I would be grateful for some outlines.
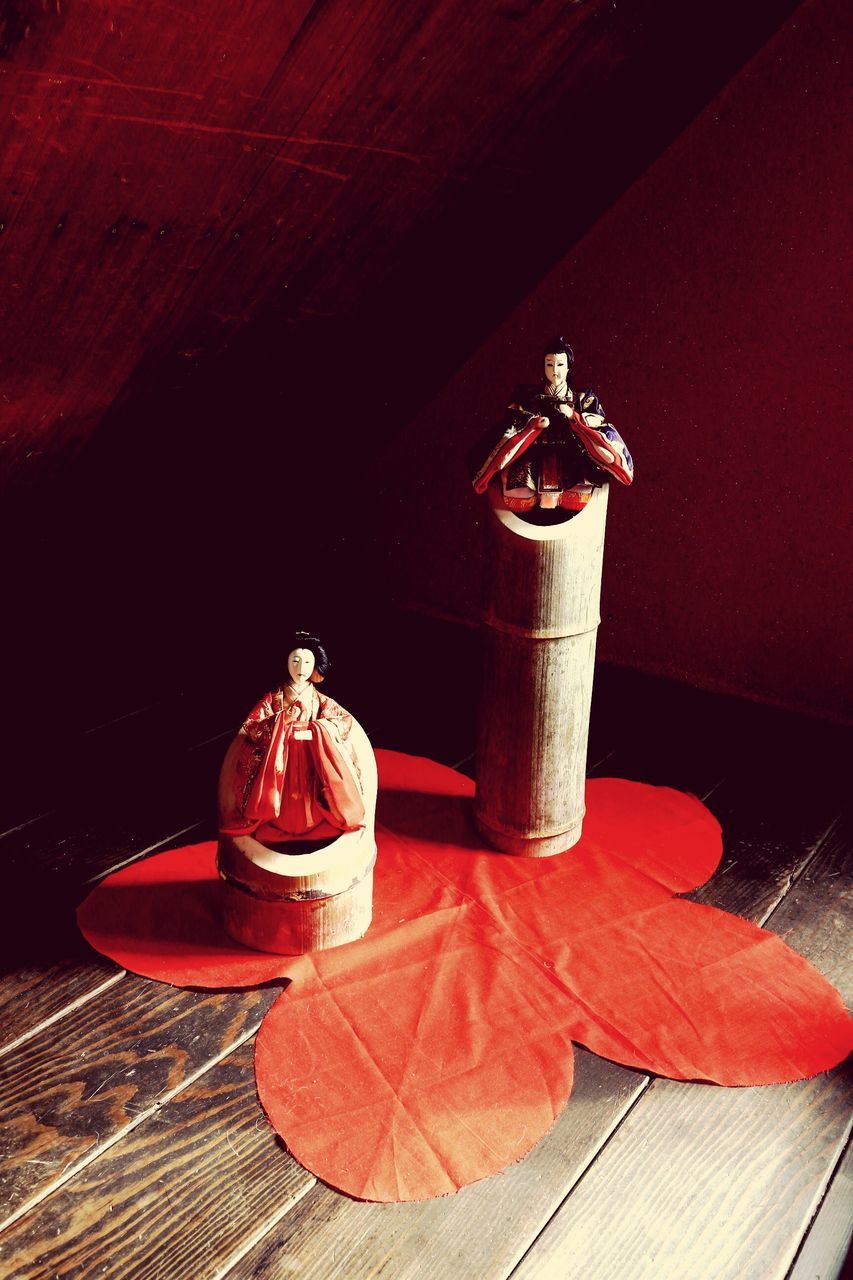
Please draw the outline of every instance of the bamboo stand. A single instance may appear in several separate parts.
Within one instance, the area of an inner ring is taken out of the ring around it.
[[[306,853],[289,854],[270,847],[250,835],[233,836],[220,834],[217,860],[220,878],[223,926],[230,936],[249,947],[278,954],[297,954],[330,948],[362,937],[371,923],[373,868],[376,856],[374,825],[377,790],[376,762],[369,740],[360,725],[353,720],[351,735],[363,781],[366,816],[365,827],[344,833],[327,845]],[[227,786],[237,745],[233,744],[223,763],[219,789]]]
[[[480,831],[491,844],[507,853],[538,857],[564,852],[579,840],[582,828],[587,744],[599,605],[608,487],[596,488],[586,508],[562,525],[532,526],[503,506],[494,485],[490,492],[489,535],[489,579],[487,591],[485,665],[478,734],[476,817]]]

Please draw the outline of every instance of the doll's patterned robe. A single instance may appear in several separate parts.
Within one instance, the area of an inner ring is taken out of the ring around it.
[[[357,829],[366,823],[361,777],[350,739],[352,716],[311,684],[297,696],[289,685],[272,691],[256,705],[241,727],[235,765],[226,793],[229,798],[219,826],[224,834],[242,835],[260,832],[267,838],[297,838],[327,827],[339,832]]]
[[[472,480],[476,492],[484,493],[493,477],[500,474],[504,503],[511,509],[524,510],[538,504],[578,510],[588,502],[593,488],[605,482],[609,474],[627,486],[633,479],[633,460],[618,431],[606,418],[598,397],[589,389],[574,392],[568,387],[563,395],[554,395],[545,384],[523,385],[515,389],[500,438],[492,444]],[[536,425],[539,418],[548,418],[548,428]]]

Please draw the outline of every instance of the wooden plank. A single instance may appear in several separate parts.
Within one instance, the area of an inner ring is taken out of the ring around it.
[[[189,840],[194,827],[187,828],[187,812],[197,818],[201,808],[197,790],[210,788],[214,774],[208,753],[193,770],[193,782],[181,796],[175,787],[156,793],[141,817],[136,797],[128,798],[127,787],[117,793],[104,783],[104,792],[111,800],[98,806],[86,787],[86,804],[70,805],[0,840],[4,874],[4,910],[7,916],[2,945],[11,960],[0,980],[0,1050],[59,1015],[63,1009],[93,995],[120,973],[115,965],[94,953],[79,937],[72,910],[87,890],[87,882],[98,874],[136,858],[174,836],[182,826]]]
[[[0,832],[0,841],[8,836],[13,835],[27,827],[42,821],[47,815],[47,811],[37,811],[39,807],[39,801],[35,798],[30,801],[24,800],[20,808],[16,807],[14,811],[3,818],[3,828]]]
[[[71,1008],[92,998],[121,978],[124,971],[107,958],[97,955],[80,938],[79,957],[45,965],[30,965],[0,977],[0,1054],[5,1053],[45,1024],[55,1021]]]
[[[521,1164],[452,1198],[419,1205],[361,1205],[319,1185],[233,1271],[234,1278],[279,1276],[281,1257],[299,1258],[300,1274],[307,1278],[345,1274],[355,1280],[381,1272],[384,1279],[395,1277],[507,1276],[560,1200],[573,1205],[572,1189],[594,1159],[605,1159],[622,1100],[622,1115],[636,1104],[639,1112],[648,1078],[580,1052],[576,1093],[550,1133]],[[789,776],[769,769],[762,787],[757,788],[753,769],[742,786],[734,780],[720,793],[728,827],[729,867],[704,892],[704,899],[724,908],[732,906],[753,919],[767,914],[768,891],[762,880],[773,869],[772,900],[808,862],[830,821],[837,800],[820,790],[813,806],[800,787],[798,805],[771,805],[775,824],[762,816],[774,789],[788,790]],[[742,1103],[747,1120],[756,1090],[729,1091],[706,1089],[712,1095],[727,1095]],[[823,863],[830,878],[835,872],[831,847],[826,848]],[[659,1147],[649,1160],[653,1166],[669,1159]],[[825,930],[807,938],[805,920],[802,935],[814,949]],[[784,1097],[785,1091],[767,1090],[772,1100]],[[675,738],[666,751],[683,751]],[[688,1100],[697,1086],[672,1086],[686,1090]],[[756,863],[750,862],[751,845],[756,844]],[[806,903],[809,891],[805,878],[801,881]],[[794,807],[801,815],[792,821]]]
[[[0,1053],[98,993],[121,976],[121,970],[86,946],[77,931],[72,910],[94,879],[167,843],[191,842],[213,836],[216,774],[231,730],[221,728],[234,713],[234,696],[226,691],[217,702],[197,691],[192,697],[174,698],[141,708],[83,732],[63,753],[64,764],[51,797],[57,809],[0,837],[4,879],[2,948],[9,960],[0,981]],[[197,825],[207,815],[208,826]]]
[[[770,918],[767,926],[807,958],[838,987],[849,1006],[853,1001],[853,952],[849,947],[851,919],[853,911],[853,811],[846,809],[815,856]]]
[[[286,1260],[297,1263],[300,1280],[339,1277],[360,1280],[381,1274],[383,1279],[422,1276],[452,1280],[470,1276],[482,1280],[506,1276],[537,1227],[547,1220],[564,1193],[594,1157],[605,1137],[615,1128],[646,1086],[647,1079],[579,1050],[575,1089],[570,1105],[527,1158],[493,1178],[465,1188],[456,1195],[420,1203],[374,1204],[355,1201],[318,1183],[283,1220],[228,1272],[228,1280],[280,1280]]]
[[[230,732],[219,732],[226,714],[198,695],[184,703],[147,708],[144,715],[127,717],[99,732],[98,769],[91,751],[76,762],[88,780],[61,809],[0,839],[0,854],[4,861],[7,925],[1,942],[12,962],[0,981],[0,1010],[7,1014],[0,1033],[0,1050],[100,989],[105,980],[105,962],[80,943],[71,911],[93,880],[165,844],[189,843],[214,837],[215,781]],[[119,760],[114,780],[105,775],[111,753]],[[234,715],[235,696],[229,691],[223,703],[228,715]],[[91,769],[99,779],[96,791],[87,775]],[[213,728],[214,734],[205,740],[196,740]],[[144,806],[139,803],[140,791],[146,795]]]
[[[183,1089],[189,1082],[253,1033],[278,992],[274,987],[243,993],[211,994],[178,990],[129,975],[94,999],[86,1002],[0,1059],[0,1153],[4,1158],[0,1184],[5,1222],[57,1187],[74,1169],[88,1162],[133,1127],[157,1105]]]
[[[61,899],[75,903],[83,885],[214,815],[216,779],[230,731],[220,732],[224,714],[194,703],[185,707],[174,704],[149,710],[143,720],[131,716],[95,735],[99,744],[71,752],[62,774],[62,787],[50,797],[57,807],[36,822],[24,824],[0,838],[0,856],[4,868],[6,906],[13,898],[15,915],[27,914],[34,901]]]
[[[314,1185],[314,1178],[283,1151],[275,1133],[260,1115],[255,1088],[251,1046],[245,1044],[216,1064],[48,1198],[0,1236],[0,1269],[20,1280],[42,1280],[46,1276],[97,1275],[105,1280],[156,1280],[163,1277],[189,1277],[199,1280],[218,1275],[276,1223]]]
[[[846,1142],[853,1092],[842,1068],[813,1080],[785,1086],[735,1090],[657,1080],[627,1119],[591,1171],[546,1228],[514,1274],[514,1280],[629,1275],[636,1278],[670,1276],[742,1280],[784,1277]],[[851,967],[837,885],[853,863],[853,831],[848,821],[833,832],[787,899],[771,917],[771,926],[837,983],[850,982]],[[767,1225],[767,1205],[773,1205],[772,1230]]]
[[[707,805],[720,821],[723,829],[724,853],[719,869],[708,883],[687,895],[691,900],[721,907],[759,923],[765,922],[832,833],[838,818],[838,793],[829,788],[808,797],[807,802],[786,775],[767,786],[755,781],[727,780],[708,798]]]
[[[207,826],[186,825],[188,797],[165,796],[138,815],[120,806],[74,824],[66,814],[66,828],[57,815],[41,825],[41,840],[24,831],[4,869],[4,924],[1,947],[8,959],[0,981],[0,1009],[3,1013],[0,1049],[33,1032],[41,1023],[99,991],[117,969],[95,953],[81,940],[74,917],[74,906],[87,894],[92,879],[168,843],[190,843],[214,836],[213,816]],[[215,774],[208,778],[212,792]]]
[[[615,746],[613,753],[591,769],[591,775],[614,775],[687,790],[701,796],[723,827],[724,853],[720,868],[709,883],[688,896],[693,900],[719,906],[756,921],[765,920],[810,860],[838,817],[840,795],[845,795],[844,763],[849,753],[849,734],[839,727],[781,714],[777,710],[670,686],[670,682],[640,679],[634,698],[624,673],[605,672],[598,715],[613,715]],[[618,706],[630,700],[633,714],[627,723]],[[648,724],[655,722],[655,733],[648,735]]]
[[[154,847],[171,836],[215,814],[215,787],[217,771],[223,752],[218,742],[187,757],[179,771],[165,762],[159,779],[136,775],[111,789],[107,788],[47,817],[35,828],[26,827],[2,840],[2,855],[6,874],[17,884],[40,882],[42,893],[61,880],[64,886],[82,886],[142,851]]]
[[[236,1276],[281,1276],[298,1266],[299,1274],[356,1277],[382,1271],[383,1277],[425,1275],[506,1276],[571,1188],[597,1158],[606,1160],[610,1148],[603,1145],[646,1086],[646,1078],[603,1062],[580,1051],[576,1094],[554,1128],[523,1163],[454,1197],[421,1205],[379,1206],[358,1204],[318,1184],[291,1211],[272,1219],[265,1217],[268,1195],[247,1170],[239,1187],[263,1237],[255,1243],[245,1233],[232,1253],[216,1252],[217,1264]],[[42,1218],[62,1233],[60,1257],[73,1260],[79,1247],[84,1268],[96,1258],[100,1216],[86,1208],[89,1196],[97,1196],[99,1169],[103,1162],[121,1158],[123,1148],[139,1139],[139,1149],[131,1145],[126,1166],[132,1181],[144,1164],[143,1130],[149,1129],[149,1143],[154,1142],[156,1118],[153,1114],[135,1127],[120,1129],[111,1144],[96,1146],[94,1164],[83,1157],[83,1167],[63,1186],[53,1182],[54,1191],[26,1221]],[[807,865],[815,850],[817,826],[827,821],[824,796],[817,805],[821,816],[810,815],[787,844],[783,834],[789,815],[780,809],[777,827],[758,860],[766,871],[777,854],[782,860],[781,878],[774,891],[777,895],[792,875],[801,875],[788,899],[792,906],[800,892],[805,912],[799,927],[809,927],[809,875],[817,874],[817,864]],[[727,820],[732,831],[740,823],[742,853],[719,883],[719,895],[706,898],[728,906],[730,900],[744,903],[752,917],[768,908],[754,868],[749,868],[750,828],[755,832],[755,815],[750,815],[751,782],[738,791],[732,782]],[[142,1219],[131,1222],[132,1187],[127,1193],[125,1214],[110,1240],[123,1250],[122,1228],[129,1234],[133,1225],[148,1238],[150,1222],[151,1259],[161,1247],[175,1263],[163,1273],[205,1276],[202,1254],[192,1254],[187,1271],[181,1271],[181,1244],[170,1235],[169,1223],[159,1216],[157,1187],[140,1195]],[[138,1274],[135,1263],[153,1268],[144,1240],[138,1240],[119,1255],[128,1265],[112,1274]],[[50,1218],[52,1204],[61,1205],[76,1185],[80,1192],[67,1202],[80,1217],[79,1229],[70,1234],[61,1222]],[[199,1205],[216,1204],[215,1160],[194,1185]],[[216,1142],[215,1128],[205,1128],[204,1109],[200,1104],[195,1123],[202,1128],[191,1140],[188,1124],[187,1142],[198,1139],[197,1151],[202,1152],[207,1141]],[[200,1249],[209,1235],[218,1240],[215,1210],[204,1208],[202,1228],[196,1232]],[[207,1078],[216,1066],[167,1106],[174,1106],[194,1088],[207,1088]],[[751,912],[744,882],[751,882],[756,907]],[[826,919],[815,929],[815,946],[826,933]],[[254,1110],[258,1130],[269,1134],[258,1110]],[[773,788],[767,785],[756,807],[763,807]],[[766,1091],[749,1091],[724,1091],[747,1098]],[[107,1198],[112,1175],[106,1176],[101,1190]],[[64,1183],[74,1165],[74,1156],[59,1180]],[[104,1024],[112,1042],[112,1013]],[[32,1228],[47,1243],[48,1233],[38,1226]],[[581,1106],[586,1112],[586,1130],[579,1114]],[[100,1086],[103,1077],[92,1080],[92,1089]],[[133,1044],[133,1036],[125,1031],[124,1038]],[[90,1252],[89,1233],[96,1241]],[[39,1034],[30,1044],[44,1041]],[[666,1157],[657,1152],[658,1165]],[[618,1129],[610,1145],[620,1138]],[[833,846],[827,841],[827,858]],[[787,778],[778,784],[787,788]],[[102,1246],[102,1255],[112,1246]]]
[[[186,758],[191,762],[178,772],[165,771],[170,780],[164,783],[136,776],[127,779],[122,787],[87,795],[82,801],[0,841],[4,883],[3,906],[4,911],[3,948],[17,963],[33,961],[49,963],[66,958],[73,943],[73,907],[84,896],[93,880],[171,841],[178,843],[208,838],[214,833],[215,779],[221,751],[217,742]],[[209,827],[197,827],[206,816],[210,821]]]
[[[711,1275],[717,1280],[781,1280],[789,1266],[803,1230],[819,1201],[826,1168],[838,1157],[840,1114],[850,1106],[850,1094],[839,1074],[792,1086],[718,1093],[712,1087],[657,1081],[514,1273],[514,1280],[554,1278],[667,1277],[702,1280]],[[772,1227],[766,1220],[772,1205]]]
[[[79,838],[87,856],[77,864],[69,850],[69,842],[62,837],[54,847],[55,863],[50,864],[50,850],[43,850],[31,863],[12,868],[5,882],[7,922],[1,945],[8,958],[7,971],[0,976],[0,1012],[4,1014],[0,1036],[0,1054],[23,1037],[33,1034],[46,1020],[54,1020],[81,1001],[96,995],[121,972],[114,964],[92,950],[79,935],[73,909],[92,886],[80,877],[97,878],[91,873],[100,863],[105,873],[158,849],[162,845],[191,843],[214,836],[214,822],[170,832],[151,847],[140,845],[135,824],[130,833],[119,818],[119,829],[111,828],[105,816],[102,827],[70,837],[72,842]]]
[[[853,1145],[849,1144],[847,1148],[789,1274],[788,1280],[836,1280],[844,1273],[851,1233],[851,1206],[853,1202]]]
[[[228,733],[239,725],[240,715],[233,692],[226,687],[218,690],[215,700],[199,690],[190,695],[176,695],[137,708],[122,706],[112,718],[73,733],[58,727],[59,741],[51,744],[56,756],[61,757],[64,766],[46,783],[44,773],[33,768],[33,762],[43,750],[43,729],[25,724],[20,727],[21,737],[0,802],[0,839],[56,810],[63,814],[83,796],[108,795],[120,780],[151,773],[158,766],[166,777],[170,761],[176,761],[199,745],[222,734],[221,755],[226,749]]]

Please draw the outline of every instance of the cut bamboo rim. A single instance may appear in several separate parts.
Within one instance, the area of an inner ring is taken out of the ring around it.
[[[366,811],[365,827],[344,833],[328,844],[307,853],[284,854],[249,835],[220,835],[217,860],[221,884],[222,925],[231,937],[252,948],[278,954],[297,954],[339,946],[363,936],[371,923],[373,867],[376,859],[375,822],[377,771],[372,748],[362,727],[353,719],[350,739],[359,764]],[[227,752],[220,777],[220,792],[228,785],[229,773],[240,745],[234,742]]]

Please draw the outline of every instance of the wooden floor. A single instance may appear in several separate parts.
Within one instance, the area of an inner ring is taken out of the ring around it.
[[[844,1067],[805,1083],[771,1088],[729,1089],[650,1078],[578,1050],[575,1093],[555,1126],[523,1162],[452,1197],[421,1204],[375,1205],[355,1202],[320,1183],[293,1161],[267,1124],[256,1100],[252,1066],[253,1036],[278,989],[217,994],[175,990],[126,973],[86,949],[73,929],[72,906],[100,875],[154,850],[211,836],[214,778],[239,706],[209,697],[147,708],[83,735],[69,753],[62,780],[8,796],[0,848],[13,889],[4,940],[17,936],[0,980],[2,1167],[0,1275],[14,1278],[93,1277],[169,1280],[401,1277],[620,1280],[831,1279],[844,1268],[853,1167],[848,1142],[851,1091]],[[838,728],[606,668],[599,673],[591,734],[591,771],[677,785],[703,796],[725,827],[725,858],[720,872],[694,898],[737,912],[778,932],[850,996],[843,893],[849,886],[853,825],[842,805],[849,738]],[[471,768],[473,713],[448,721],[445,707],[417,689],[365,714],[355,685],[346,695],[378,745],[401,747]]]

